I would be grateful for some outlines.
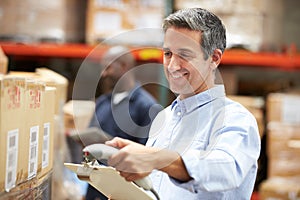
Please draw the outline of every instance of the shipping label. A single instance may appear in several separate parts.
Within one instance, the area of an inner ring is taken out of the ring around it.
[[[38,159],[38,142],[39,130],[39,126],[34,126],[30,128],[30,132],[29,153],[28,173],[28,179],[30,179],[36,176],[37,175]]]
[[[7,138],[7,142],[6,167],[6,174],[5,185],[5,189],[7,192],[14,187],[15,187],[16,181],[17,170],[18,158],[18,144],[19,130],[17,129],[9,131],[8,132]]]
[[[47,167],[49,164],[49,155],[50,151],[49,153],[50,137],[50,123],[44,123],[44,127],[43,140],[42,157],[42,169]]]

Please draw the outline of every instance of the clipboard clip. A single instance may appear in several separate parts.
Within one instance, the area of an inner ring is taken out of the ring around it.
[[[93,167],[97,166],[101,166],[100,165],[97,161],[96,159],[92,159],[91,161],[87,158],[89,157],[84,156],[84,161],[82,163],[83,166],[78,166],[77,169],[76,174],[77,172],[77,176],[79,179],[87,181],[90,180],[90,176],[91,172],[96,168]]]

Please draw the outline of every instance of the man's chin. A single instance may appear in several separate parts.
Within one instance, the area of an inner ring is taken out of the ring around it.
[[[194,92],[189,90],[185,90],[182,88],[170,88],[171,91],[175,94],[185,96],[189,96],[194,94]]]

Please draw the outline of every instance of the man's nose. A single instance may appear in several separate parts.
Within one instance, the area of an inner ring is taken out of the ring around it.
[[[177,71],[181,69],[181,63],[180,59],[177,55],[173,55],[170,60],[168,67],[168,71],[172,73],[173,72]]]

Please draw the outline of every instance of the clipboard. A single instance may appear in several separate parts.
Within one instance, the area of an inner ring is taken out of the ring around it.
[[[142,188],[131,182],[126,181],[114,168],[100,165],[92,166],[89,165],[87,166],[83,164],[64,163],[65,167],[77,174],[78,178],[82,180],[87,182],[107,197],[112,200],[156,200],[151,195]]]

